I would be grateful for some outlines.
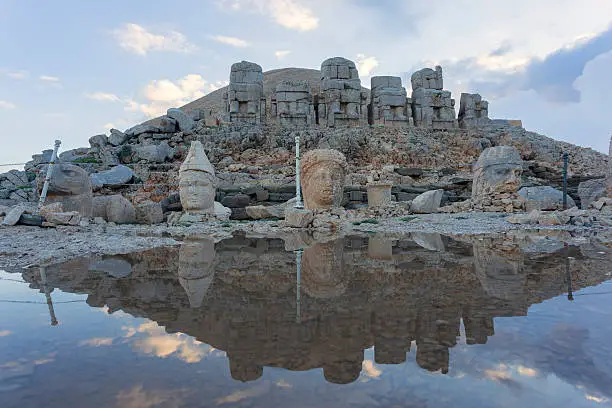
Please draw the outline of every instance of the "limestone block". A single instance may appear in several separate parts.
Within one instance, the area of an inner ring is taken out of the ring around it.
[[[563,210],[563,192],[548,186],[539,186],[537,187],[527,187],[520,189],[518,193],[526,211],[529,212],[536,210],[544,211],[549,210]],[[568,194],[567,199],[567,208],[571,208],[576,205],[573,199]]]
[[[174,154],[173,150],[166,141],[164,141],[158,145],[147,145],[139,146],[134,149],[136,157],[141,160],[146,160],[150,162],[159,163],[163,163],[169,158],[171,158]]]
[[[120,187],[130,182],[134,176],[134,173],[131,168],[123,165],[118,165],[108,170],[91,174],[90,178],[93,189],[96,190],[106,186],[109,187]]]
[[[474,168],[474,176],[472,188],[472,198],[475,202],[479,202],[495,193],[515,193],[520,187],[523,161],[519,152],[516,148],[509,146],[496,146],[484,150],[481,154]]]
[[[75,149],[69,150],[63,152],[59,154],[59,161],[66,163],[71,163],[77,160],[86,158],[90,157],[89,152],[90,148],[79,148]]]
[[[74,210],[70,212],[55,212],[47,213],[44,217],[46,222],[51,224],[58,225],[63,225],[78,226],[80,223],[82,218],[80,214]]]
[[[298,209],[291,207],[285,209],[285,224],[290,227],[295,228],[308,228],[314,220],[314,215],[312,211],[307,209]]]
[[[590,180],[580,183],[578,187],[578,194],[580,198],[581,202],[581,209],[588,209],[590,204],[598,199],[607,195],[606,188],[606,180],[602,179],[593,179],[595,180]]]
[[[123,144],[127,139],[127,135],[124,133],[116,129],[111,129],[110,131],[110,135],[108,138],[109,143],[114,146],[118,146]]]
[[[347,163],[344,155],[336,150],[324,149],[319,149],[306,152],[303,157],[301,162],[302,184],[305,205],[306,209],[328,208],[340,207],[343,199],[343,189],[347,171]]]
[[[232,213],[231,209],[224,207],[221,203],[215,202],[214,201],[213,212],[215,218],[221,221],[227,221],[229,220]]]
[[[108,222],[113,222],[117,224],[126,224],[135,223],[136,219],[135,209],[131,202],[122,196],[120,195],[112,195],[110,196],[98,196],[93,198],[93,217],[101,217]]]
[[[416,197],[412,202],[411,207],[411,211],[415,213],[421,213],[425,214],[438,212],[444,192],[445,191],[440,189],[438,190],[434,190],[428,191]]]
[[[388,205],[392,202],[392,196],[391,192],[392,184],[390,183],[371,183],[367,185],[367,190],[368,206],[372,208],[380,207],[384,207]]]
[[[91,148],[97,148],[104,147],[108,142],[106,135],[100,134],[102,135],[97,135],[93,136],[89,139],[89,143]]]
[[[156,203],[151,201],[145,201],[136,205],[135,209],[136,223],[150,225],[158,224],[163,222],[164,218],[162,208],[160,203]]]
[[[420,88],[442,90],[443,88],[443,78],[442,69],[440,66],[436,66],[434,70],[430,68],[425,68],[414,73],[411,77],[412,90],[415,90]]]
[[[16,206],[10,209],[4,219],[2,223],[2,225],[7,226],[13,226],[17,224],[19,222],[20,218],[25,211],[26,207],[19,205],[21,206]]]
[[[178,130],[185,132],[190,132],[194,130],[195,124],[194,120],[180,109],[174,108],[170,108],[167,112],[167,116],[173,119],[177,122]]]

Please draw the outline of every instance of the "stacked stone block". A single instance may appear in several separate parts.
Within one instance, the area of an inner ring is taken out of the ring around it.
[[[406,90],[402,85],[401,78],[390,76],[379,76],[371,78],[371,102],[369,106],[370,120],[370,124],[397,127],[409,126],[409,116],[407,110],[407,94]]]
[[[411,80],[413,90],[412,97],[412,112],[415,126],[427,128],[440,129],[451,129],[456,127],[455,109],[454,111],[455,101],[451,97],[451,92],[443,90],[443,85],[442,68],[438,66],[434,69],[426,68],[416,72],[412,75]]]
[[[314,112],[309,84],[305,81],[282,81],[277,85],[275,94],[272,99],[271,108],[271,116],[276,119],[277,123],[286,126],[306,126],[312,124]]]
[[[266,109],[263,87],[263,75],[261,66],[257,64],[245,61],[233,64],[231,68],[229,90],[225,96],[227,105],[227,111],[230,122],[244,122],[256,124],[264,121]]]
[[[324,126],[331,127],[338,127],[361,126],[367,124],[367,109],[366,102],[367,96],[361,89],[361,82],[359,78],[359,74],[354,62],[340,57],[335,57],[327,60],[322,63],[321,70],[322,81],[321,82],[321,96],[318,106],[319,123]]]
[[[461,93],[460,106],[458,120],[459,118],[459,127],[463,129],[472,129],[483,125],[489,122],[488,113],[488,101],[482,99],[481,95],[477,94]]]

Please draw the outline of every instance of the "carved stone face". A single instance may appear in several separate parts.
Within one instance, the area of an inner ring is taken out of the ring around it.
[[[75,165],[64,163],[59,163],[58,165],[54,166],[48,190],[50,194],[59,195],[78,195],[91,193],[91,184],[88,173],[83,169]],[[39,178],[39,183],[41,188],[44,181],[44,176],[46,173],[46,168],[44,170]]]
[[[508,146],[498,146],[491,148],[485,149],[479,159],[474,170],[474,177],[472,191],[472,197],[477,201],[492,194],[505,193],[513,193],[519,190],[521,184],[522,164],[520,153],[515,148]]]
[[[321,162],[315,166],[305,178],[305,182],[302,187],[303,189],[306,208],[310,209],[340,207],[343,199],[343,188],[345,177],[344,169],[340,166],[329,162]]]
[[[215,182],[216,180],[215,176],[209,173],[198,171],[186,171],[180,175],[179,187],[181,202],[184,210],[197,213],[207,213],[214,211],[214,203],[216,192]]]

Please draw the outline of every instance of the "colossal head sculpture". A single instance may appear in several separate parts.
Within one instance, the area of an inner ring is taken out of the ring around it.
[[[208,159],[200,141],[194,141],[191,145],[189,152],[179,171],[179,192],[183,210],[194,213],[210,214],[214,213],[214,203],[216,191],[216,182],[215,171]]]
[[[88,217],[92,215],[93,201],[92,185],[87,171],[76,165],[61,162],[54,166],[49,185],[46,203],[62,202],[63,211],[77,211],[82,215]],[[43,188],[45,175],[47,171],[47,166],[42,167],[37,180],[39,191]]]
[[[474,176],[472,190],[472,199],[477,201],[492,194],[505,193],[513,193],[519,190],[521,184],[522,164],[522,159],[520,153],[516,148],[509,146],[496,146],[484,150],[480,156],[474,168]]]
[[[366,94],[361,91],[361,83],[358,71],[354,62],[341,57],[334,57],[324,61],[321,66],[321,98],[318,105],[318,111],[320,122],[323,126],[332,127],[360,126],[367,124],[367,111]]]
[[[341,206],[343,199],[343,190],[347,169],[347,163],[344,155],[338,151],[329,149],[319,149],[306,152],[301,160],[302,187],[305,205],[306,209],[327,209]]]

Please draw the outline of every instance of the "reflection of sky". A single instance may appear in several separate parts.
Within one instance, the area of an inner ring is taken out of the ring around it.
[[[466,345],[464,334],[450,351],[450,374],[429,373],[416,365],[414,343],[405,365],[381,365],[374,363],[374,348],[365,350],[361,378],[345,386],[325,382],[321,368],[300,373],[266,367],[262,379],[244,384],[231,379],[225,353],[182,333],[167,334],[157,323],[118,312],[108,316],[106,308],[94,309],[85,304],[85,296],[65,293],[56,290],[51,293],[59,325],[52,328],[44,294],[28,288],[28,284],[7,279],[21,280],[20,275],[0,273],[0,300],[18,300],[38,303],[0,303],[0,398],[3,407],[34,407],[43,405],[51,407],[81,406],[82,401],[89,401],[91,406],[116,407],[234,406],[250,402],[257,406],[405,406],[408,400],[416,406],[499,407],[533,406],[546,407],[569,405],[575,407],[612,406],[612,343],[611,310],[612,286],[610,282],[578,292],[572,304],[563,296],[531,307],[527,317],[495,318],[495,333],[485,345]]]

